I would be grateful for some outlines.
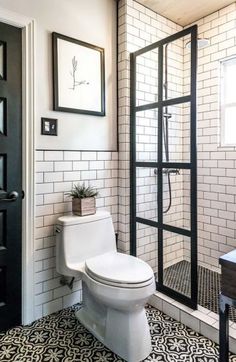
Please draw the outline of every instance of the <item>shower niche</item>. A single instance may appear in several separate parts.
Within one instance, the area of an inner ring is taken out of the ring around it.
[[[192,26],[135,52],[131,54],[131,252],[149,263],[155,273],[157,289],[177,300],[195,309],[197,308],[197,204],[196,199],[197,195],[196,122],[196,83],[197,39],[197,26]]]

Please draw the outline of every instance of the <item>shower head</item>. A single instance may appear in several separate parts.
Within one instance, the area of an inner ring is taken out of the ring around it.
[[[209,43],[209,39],[203,38],[198,38],[197,41],[197,45],[198,49],[200,49],[204,48],[208,46],[210,42]],[[191,47],[191,41],[188,41],[185,46],[188,49],[192,48]]]

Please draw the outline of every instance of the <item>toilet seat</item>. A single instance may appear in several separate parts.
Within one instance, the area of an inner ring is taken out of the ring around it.
[[[128,288],[141,288],[150,285],[153,281],[153,272],[150,266],[142,260],[135,257],[129,255],[116,252],[111,252],[86,260],[85,265],[85,270],[88,275],[93,279],[103,284],[119,287]]]

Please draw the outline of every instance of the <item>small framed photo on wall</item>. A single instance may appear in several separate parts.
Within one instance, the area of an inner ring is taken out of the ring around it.
[[[99,116],[105,116],[105,76],[104,49],[54,32],[52,35],[53,49],[53,76],[54,110],[59,111],[85,114]]]

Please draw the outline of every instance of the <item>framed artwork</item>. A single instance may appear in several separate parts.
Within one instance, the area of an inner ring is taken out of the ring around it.
[[[100,116],[105,116],[105,76],[104,49],[54,32],[52,33],[53,51],[53,109],[59,111],[77,113]]]

